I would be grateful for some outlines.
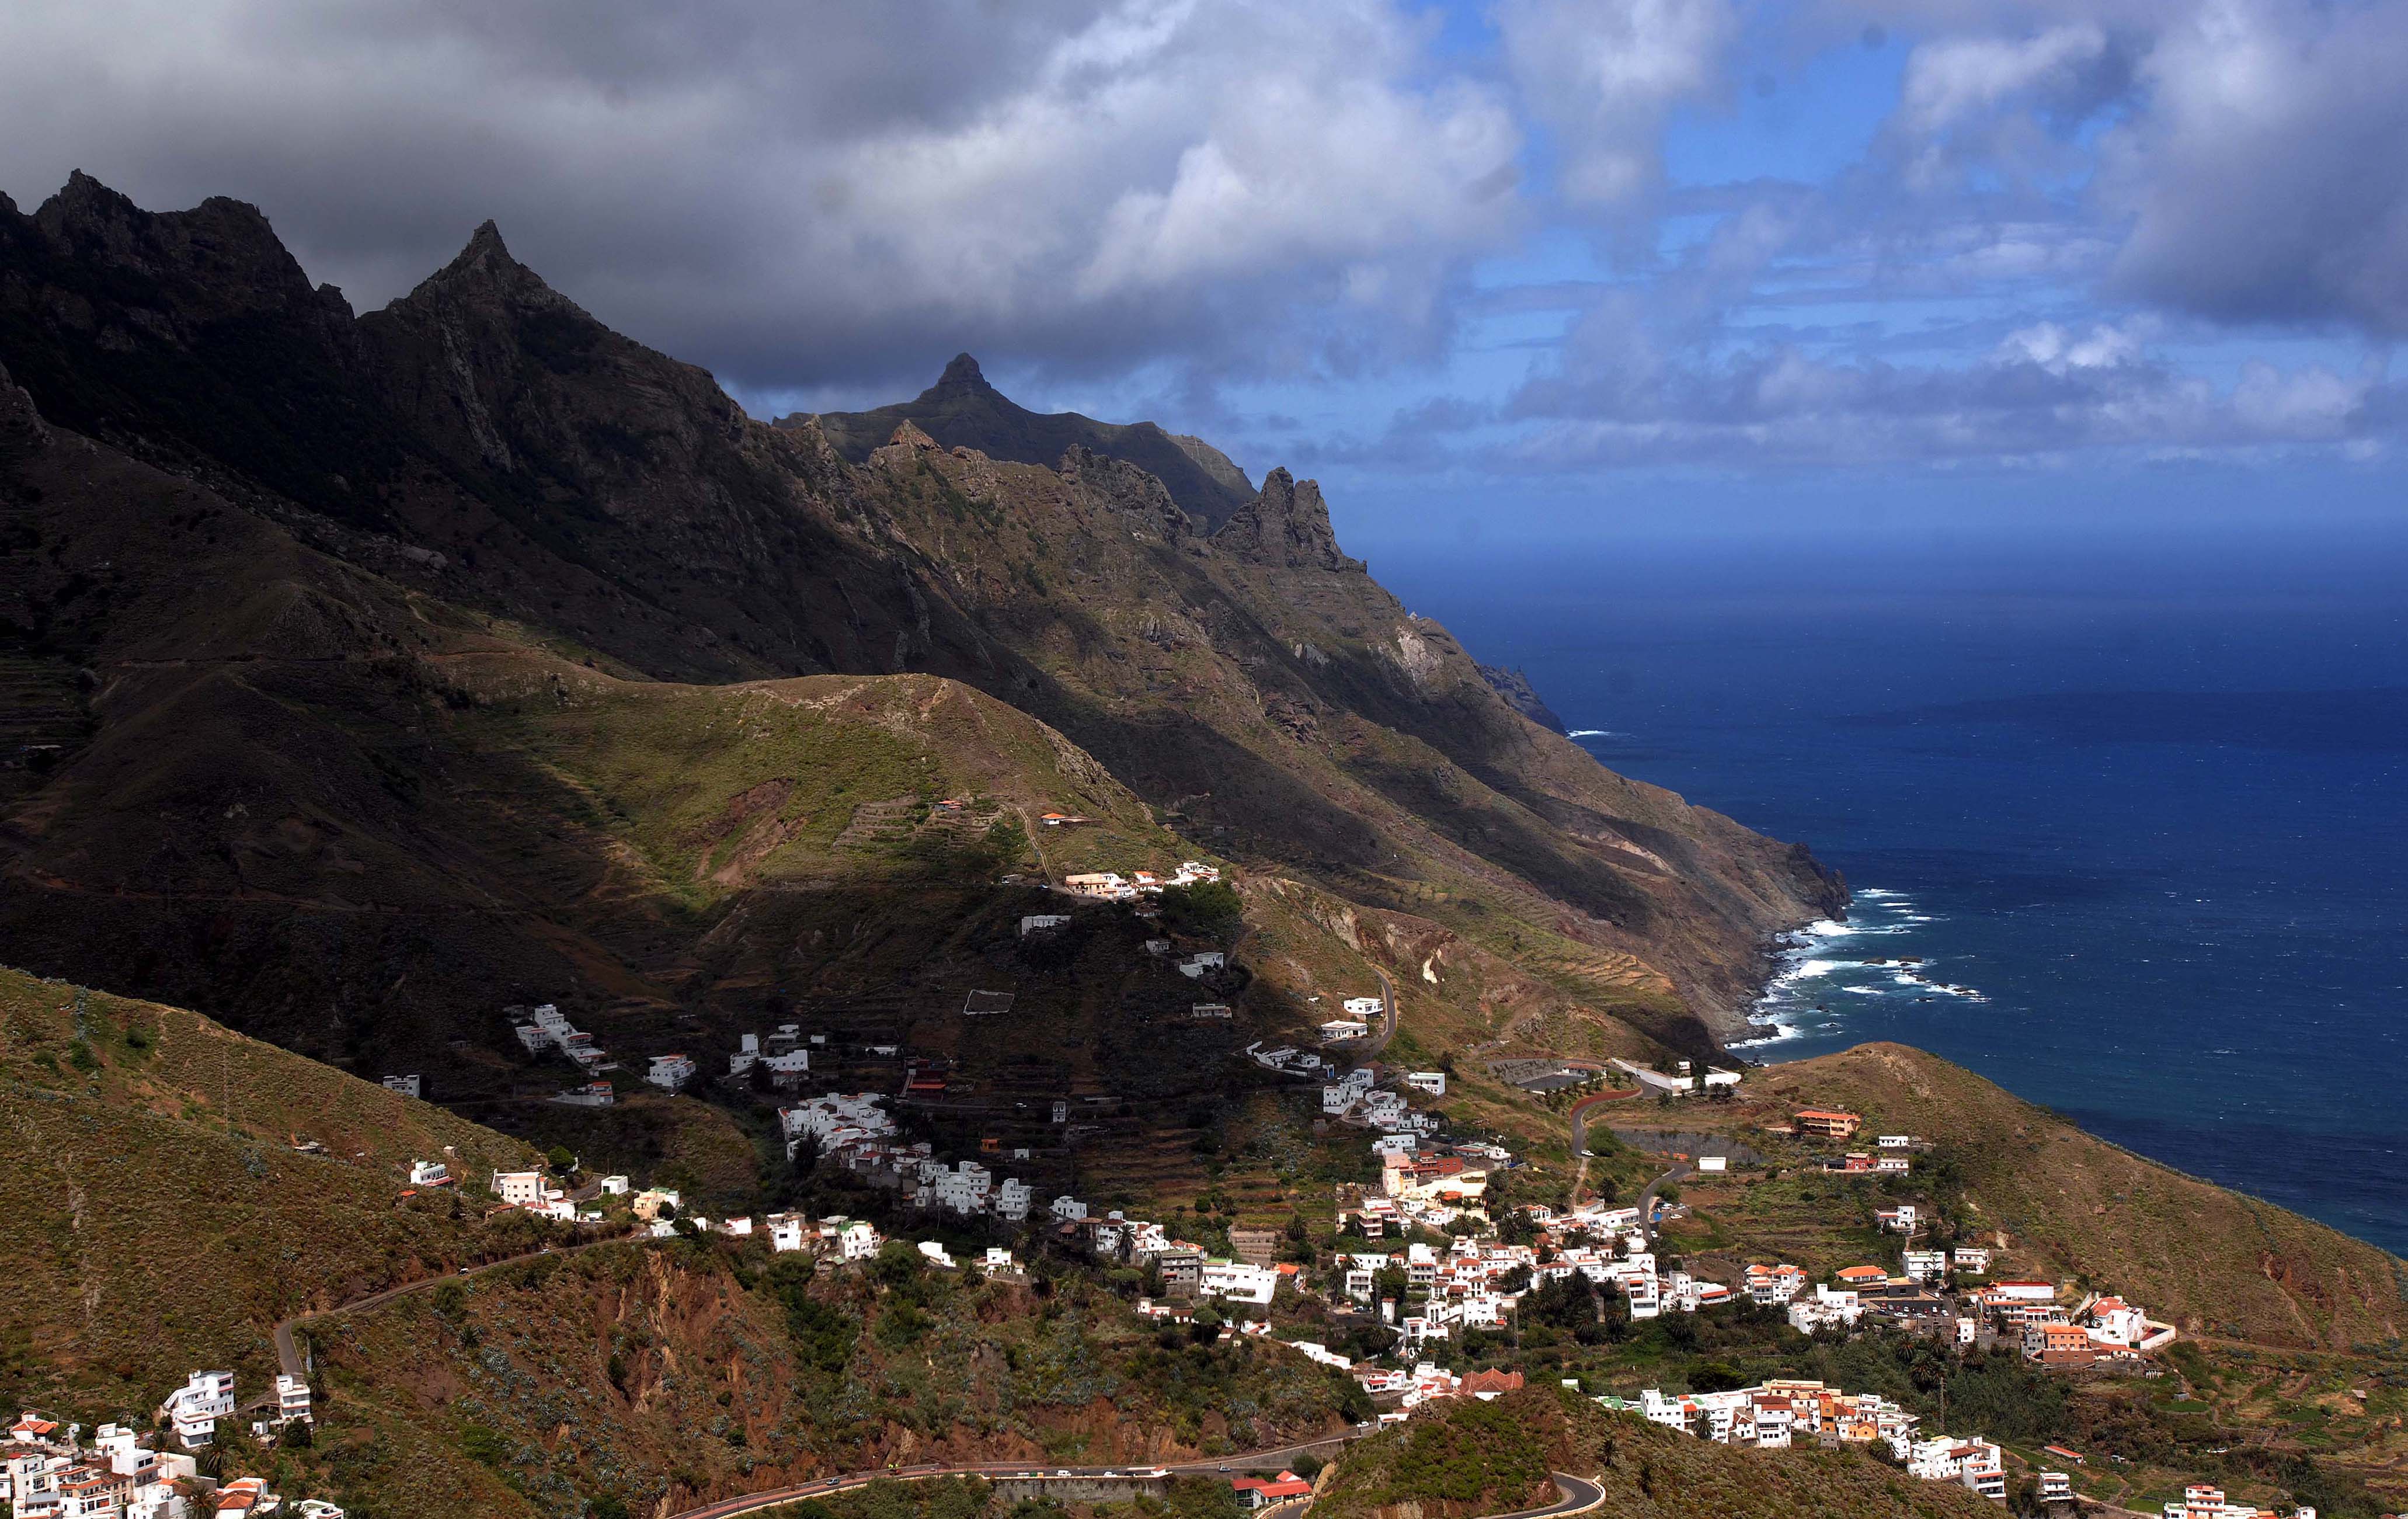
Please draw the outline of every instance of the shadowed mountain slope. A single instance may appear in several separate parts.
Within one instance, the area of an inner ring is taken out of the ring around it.
[[[587,715],[647,707],[580,695],[607,682],[743,683],[826,674],[945,676],[1036,718],[1180,833],[1247,867],[1427,925],[1412,982],[1448,999],[1450,967],[1511,963],[1521,994],[1497,1001],[1460,988],[1499,1038],[1531,1015],[1569,1013],[1595,1049],[1703,1048],[1753,996],[1766,936],[1841,905],[1842,890],[1804,853],[1610,771],[1510,708],[1442,627],[1410,615],[1338,547],[1317,488],[1277,469],[1208,537],[1156,473],[1082,443],[1038,465],[944,446],[912,423],[853,463],[819,422],[753,423],[701,372],[610,332],[512,259],[491,225],[409,295],[365,318],[306,280],[256,210],[227,201],[154,215],[81,177],[31,218],[0,207],[0,359],[26,388],[6,405],[24,437],[4,486],[22,552],[8,560],[9,650],[41,748],[12,777],[10,915],[63,972],[190,1002],[290,1039],[418,1019],[451,962],[539,997],[567,976],[637,1007],[662,1005],[664,984],[627,967],[681,961],[589,943],[605,918],[655,945],[707,934],[652,894],[615,885],[632,829],[539,761],[550,739],[487,720],[500,708]],[[467,654],[514,667],[506,702],[456,681]],[[1125,832],[1097,863],[1150,864]],[[153,792],[175,827],[133,825]],[[436,952],[491,933],[484,956]]]

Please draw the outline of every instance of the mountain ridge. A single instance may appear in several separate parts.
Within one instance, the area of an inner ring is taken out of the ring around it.
[[[965,351],[951,360],[936,382],[912,400],[857,413],[825,413],[780,419],[775,425],[791,426],[813,420],[843,457],[857,464],[891,438],[896,425],[910,421],[944,447],[968,447],[1002,462],[1051,465],[1074,445],[1130,461],[1160,479],[1175,501],[1209,531],[1217,531],[1254,496],[1256,488],[1227,456],[1197,437],[1170,434],[1154,423],[1106,423],[1075,412],[1039,414],[1017,406],[987,381],[976,358]]]
[[[907,419],[853,464],[816,420],[755,423],[702,371],[613,333],[515,260],[491,222],[408,295],[360,318],[298,269],[257,210],[229,202],[156,214],[81,179],[32,217],[0,213],[0,355],[61,440],[105,450],[106,504],[67,470],[19,458],[21,519],[48,547],[17,567],[16,647],[55,682],[102,656],[101,695],[61,719],[108,725],[167,677],[121,662],[178,645],[249,650],[294,617],[357,663],[308,670],[306,701],[255,709],[270,731],[309,711],[353,800],[309,825],[337,837],[433,777],[519,771],[523,757],[443,747],[446,640],[503,644],[611,678],[718,685],[823,674],[945,676],[1022,709],[1086,752],[1203,848],[1456,938],[1464,954],[1414,967],[1417,995],[1475,1006],[1480,981],[1449,986],[1450,966],[1517,962],[1522,991],[1481,1013],[1498,1032],[1563,1012],[1597,1049],[1706,1051],[1754,996],[1770,936],[1843,902],[1844,888],[1802,853],[1607,770],[1511,709],[1439,624],[1412,617],[1338,546],[1317,489],[1277,469],[1218,532],[1203,533],[1156,473],[1082,443],[1029,465],[944,443]],[[188,910],[143,865],[101,898],[72,894],[46,839],[69,838],[94,794],[76,784],[96,750],[67,744],[21,797],[5,885],[25,926],[96,913],[79,955],[105,957],[109,915]],[[293,1012],[215,998],[265,996],[280,948],[253,993],[177,980],[165,917],[130,989],[198,996],[209,1010],[293,1029]],[[166,603],[195,535],[216,541],[235,594]],[[349,901],[336,858],[360,863],[366,840],[309,864],[294,889]],[[219,765],[184,747],[212,726],[167,727],[146,763]],[[122,982],[122,967],[83,957],[48,967]],[[357,742],[358,712],[385,712],[377,743]],[[195,860],[227,824],[195,818]],[[381,949],[340,974],[364,991]],[[246,561],[225,561],[226,535],[260,545]],[[538,896],[538,918],[583,910]],[[95,598],[87,579],[127,587]]]

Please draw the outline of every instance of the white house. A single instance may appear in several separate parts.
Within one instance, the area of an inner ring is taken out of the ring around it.
[[[235,1409],[234,1373],[230,1371],[194,1371],[185,1385],[170,1393],[158,1411],[160,1417],[169,1422],[179,1441],[188,1448],[207,1445],[213,1440],[217,1419],[233,1415]]]
[[[1623,1279],[1623,1285],[1627,1297],[1629,1316],[1633,1321],[1659,1316],[1661,1310],[1660,1285],[1656,1277],[1651,1273],[1632,1274]]]
[[[1027,1183],[1015,1178],[1006,1178],[996,1188],[993,1207],[996,1216],[1010,1222],[1017,1223],[1025,1220],[1033,1200],[1032,1190]]]
[[[1055,1197],[1049,1211],[1056,1220],[1062,1222],[1076,1222],[1084,1220],[1088,1215],[1087,1204],[1074,1197],[1066,1195]]]
[[[1946,1252],[1938,1250],[1909,1250],[1902,1253],[1902,1269],[1908,1277],[1918,1282],[1928,1282],[1942,1278],[1946,1275],[1948,1268],[1948,1256]]]
[[[307,1420],[311,1419],[311,1395],[307,1382],[300,1378],[280,1374],[275,1381],[279,1423],[287,1423],[296,1419]]]
[[[1325,1043],[1344,1041],[1363,1038],[1368,1034],[1368,1025],[1359,1019],[1338,1019],[1325,1022],[1319,1025],[1319,1034]]]
[[[2093,1340],[2111,1346],[2128,1347],[2139,1344],[2148,1334],[2145,1318],[2142,1311],[2117,1297],[2105,1297],[2095,1301],[2087,1311],[2088,1331]]]
[[[563,1090],[549,1100],[559,1104],[590,1107],[615,1106],[615,1090],[610,1081],[603,1080]]]
[[[1197,1291],[1200,1296],[1221,1297],[1230,1301],[1267,1305],[1271,1302],[1280,1275],[1274,1268],[1258,1267],[1240,1262],[1206,1261],[1200,1268]]]
[[[448,1184],[452,1181],[445,1162],[417,1160],[413,1159],[409,1172],[409,1182],[412,1186],[437,1186]]]
[[[1348,1016],[1359,1019],[1385,1016],[1385,1002],[1382,996],[1349,997],[1342,1004],[1343,1010]]]
[[[883,1244],[883,1240],[874,1226],[866,1222],[854,1222],[846,1225],[838,1235],[840,1259],[846,1262],[859,1261],[875,1255]]]
[[[1902,1150],[1911,1149],[1915,1141],[1911,1135],[1879,1135],[1876,1139],[1876,1148],[1886,1150]]]
[[[803,1250],[808,1222],[801,1214],[790,1211],[767,1215],[765,1219],[773,1253],[796,1252]]]
[[[1178,963],[1179,971],[1192,979],[1198,979],[1209,971],[1219,971],[1226,967],[1226,955],[1224,952],[1211,951],[1199,951],[1192,953]]]
[[[1719,1154],[1699,1154],[1696,1161],[1697,1168],[1702,1173],[1725,1173],[1727,1169],[1727,1156]]]
[[[501,1202],[524,1208],[533,1208],[542,1204],[544,1188],[542,1173],[535,1170],[510,1172],[494,1171],[492,1178],[492,1190]]]
[[[1022,937],[1052,930],[1068,924],[1071,920],[1068,914],[1033,914],[1023,916],[1020,920],[1019,932]]]
[[[614,1196],[624,1196],[628,1193],[630,1186],[630,1179],[624,1174],[606,1175],[599,1179],[598,1184],[603,1194]]]
[[[417,1074],[389,1075],[382,1078],[380,1084],[386,1089],[415,1099],[422,1096],[422,1077]]]
[[[1444,1096],[1447,1086],[1447,1078],[1445,1072],[1433,1070],[1408,1073],[1404,1078],[1405,1083],[1409,1086],[1435,1096]]]
[[[652,1056],[645,1078],[648,1082],[673,1093],[692,1079],[697,1070],[695,1063],[681,1053]]]

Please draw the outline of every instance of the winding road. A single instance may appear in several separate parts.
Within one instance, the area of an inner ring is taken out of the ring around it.
[[[1172,1473],[1205,1474],[1285,1464],[1287,1456],[1363,1437],[1348,1434],[1308,1444],[1204,1461],[1109,1468],[1047,1468],[1021,1463],[996,1463],[952,1466],[927,1465],[829,1477],[809,1483],[724,1499],[670,1515],[668,1519],[734,1519],[786,1504],[859,1488],[880,1480],[918,1481],[955,1477],[1014,1478],[1075,1482],[1108,1477],[1127,1477],[1158,1470]],[[1549,1473],[1561,1496],[1556,1503],[1483,1519],[1564,1519],[1594,1511],[1603,1504],[1604,1492],[1597,1483],[1562,1472]],[[1307,1498],[1273,1506],[1266,1514],[1277,1512],[1284,1519],[1297,1519],[1312,1501]]]
[[[1361,1047],[1361,1053],[1366,1056],[1375,1056],[1383,1052],[1397,1031],[1398,1013],[1397,996],[1391,977],[1382,968],[1373,964],[1370,968],[1382,985],[1384,1012],[1383,1032]]]
[[[1657,1237],[1654,1211],[1657,1193],[1664,1185],[1686,1174],[1690,1168],[1686,1162],[1678,1162],[1670,1169],[1653,1179],[1642,1191],[1638,1201],[1641,1226],[1651,1250],[1657,1244]]]
[[[668,1519],[731,1519],[782,1505],[862,1487],[879,1480],[921,1481],[955,1477],[1012,1478],[1073,1482],[1138,1476],[1158,1470],[1173,1473],[1206,1474],[1287,1466],[1296,1456],[1362,1438],[1360,1433],[1351,1432],[1319,1440],[1197,1461],[1158,1464],[1142,1462],[1111,1467],[1054,1467],[1024,1462],[981,1463],[951,1466],[929,1464],[837,1475],[802,1484],[726,1498],[670,1515]]]

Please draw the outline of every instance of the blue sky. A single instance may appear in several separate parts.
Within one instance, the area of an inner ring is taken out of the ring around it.
[[[359,0],[334,7],[294,0],[29,0],[0,16],[0,188],[31,204],[80,166],[154,207],[225,193],[262,206],[308,269],[368,307],[402,293],[493,216],[519,256],[612,325],[710,368],[758,414],[859,406],[912,393],[961,349],[1025,405],[1157,420],[1215,439],[1255,474],[1276,464],[1323,478],[1349,542],[2053,531],[2172,525],[2397,525],[2408,393],[2390,351],[2408,326],[2408,13],[2400,0],[1329,0],[1306,7],[1248,0],[924,0],[875,8],[731,0],[665,8],[633,0]]]

